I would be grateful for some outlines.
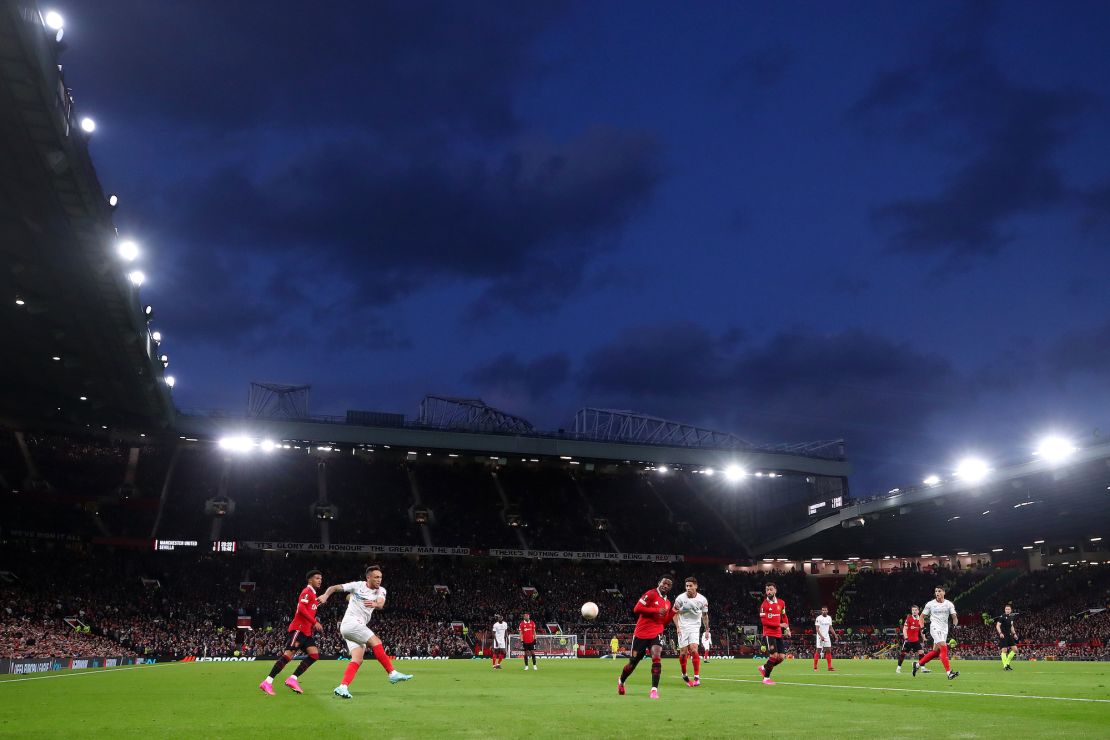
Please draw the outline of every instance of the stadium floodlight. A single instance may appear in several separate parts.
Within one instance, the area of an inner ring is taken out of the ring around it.
[[[151,335],[152,339],[157,343],[162,343],[162,335],[160,331],[153,331]]]
[[[969,483],[976,483],[981,481],[986,478],[990,471],[988,464],[979,458],[970,457],[961,460],[957,466],[955,473],[957,477]]]
[[[1045,540],[1041,539],[1043,540],[1035,540],[1034,543],[1036,545],[1044,544]]]
[[[1057,463],[1062,462],[1071,456],[1077,449],[1075,445],[1069,440],[1059,436],[1051,435],[1041,440],[1035,452],[1037,456],[1050,463]]]
[[[661,474],[665,474],[669,472],[669,468],[665,465],[661,465],[656,468],[657,472]]]
[[[1003,548],[995,548],[991,550],[993,551],[991,552],[1003,552]]]
[[[54,31],[58,31],[64,29],[64,18],[58,11],[51,10],[44,14],[43,19],[47,27]]]
[[[131,283],[136,287],[141,287],[145,281],[145,276],[143,272],[138,270],[130,271],[127,276]]]
[[[962,552],[957,552],[957,555],[960,556],[966,556],[970,553],[967,551],[960,551]]]
[[[83,117],[80,121],[80,126],[83,131],[87,133],[93,133],[96,129],[96,124],[95,120],[89,117]]]
[[[88,400],[87,396],[80,396],[79,399],[81,401],[86,401]]]
[[[176,382],[175,377],[171,375],[167,375],[165,378],[165,382],[168,387],[173,388]]]
[[[164,354],[159,357],[159,361],[163,364],[163,367],[168,367],[169,361],[168,355]]]
[[[15,300],[15,304],[18,306],[23,306],[25,305],[25,301],[21,298],[17,297]],[[1110,488],[1107,489],[1110,490]]]
[[[271,440],[262,440],[259,446],[262,451],[267,452],[271,452],[278,446]]]
[[[938,485],[941,481],[940,477],[936,474],[932,474],[923,479],[923,484],[927,486],[934,486]]]
[[[251,439],[245,436],[236,435],[221,438],[218,443],[220,448],[232,452],[245,452],[249,450],[253,447],[253,443]]]
[[[728,466],[724,470],[724,475],[727,481],[734,483],[740,481],[746,474],[744,469],[737,465],[733,464]]]
[[[113,209],[117,208],[119,203],[119,197],[115,194],[110,194],[107,199],[109,206]]]
[[[1089,542],[1100,542],[1102,539],[1102,537],[1093,537],[1095,538],[1090,538]]]
[[[706,468],[703,470],[703,474],[708,476],[712,476],[715,474],[715,470],[712,468]]]
[[[51,357],[53,361],[60,361],[62,357],[55,355]]]
[[[924,554],[920,556],[924,558],[934,557],[934,555],[932,554]]]
[[[138,258],[139,254],[139,247],[134,241],[128,240],[123,240],[117,244],[117,254],[124,260],[130,262]]]
[[[1028,546],[1023,546],[1022,549],[1025,550],[1032,550],[1034,546],[1030,545]]]

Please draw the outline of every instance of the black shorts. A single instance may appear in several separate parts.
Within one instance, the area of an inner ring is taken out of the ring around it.
[[[785,655],[785,645],[783,637],[766,636],[761,637],[762,644],[766,649],[766,654],[780,653]]]
[[[522,643],[522,647],[523,651],[535,651],[535,641],[531,642],[526,642]]]
[[[298,649],[306,650],[310,647],[316,647],[314,636],[297,630],[289,633],[289,639],[284,650],[294,651]]]
[[[631,648],[632,653],[644,656],[650,655],[652,646],[662,646],[663,635],[652,638],[645,638],[633,637]]]
[[[920,641],[909,641],[907,640],[902,643],[901,651],[907,653],[922,651],[922,645]]]
[[[1011,648],[1015,646],[1018,642],[1011,636],[1003,636],[998,639],[998,643],[1000,648]]]

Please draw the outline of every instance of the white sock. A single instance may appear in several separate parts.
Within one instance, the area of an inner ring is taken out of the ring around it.
[[[273,677],[268,675],[265,679],[265,683],[272,684],[273,682]]]

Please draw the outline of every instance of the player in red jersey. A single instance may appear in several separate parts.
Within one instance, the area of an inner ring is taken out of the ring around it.
[[[666,624],[673,619],[674,614],[671,603],[666,596],[671,590],[673,583],[670,576],[663,576],[658,582],[657,587],[644,593],[634,606],[634,612],[638,617],[635,627],[629,661],[623,669],[618,682],[618,694],[625,695],[625,682],[642,659],[650,652],[652,659],[652,687],[650,693],[652,699],[658,699],[658,686],[661,674],[661,659],[662,647],[661,640]]]
[[[899,655],[896,673],[901,673],[901,668],[906,655],[911,652],[915,652],[915,662],[919,661],[924,653],[921,642],[921,631],[923,624],[920,614],[920,608],[914,604],[911,608],[911,613],[906,619],[902,629],[903,641]]]
[[[771,675],[773,668],[786,658],[783,637],[790,637],[790,631],[786,605],[785,601],[777,597],[777,586],[769,581],[765,586],[765,599],[760,606],[760,617],[763,628],[763,647],[768,654],[768,660],[759,668],[764,684],[772,685]]]
[[[315,616],[318,608],[317,591],[322,585],[322,573],[318,570],[310,570],[306,575],[307,584],[298,597],[297,609],[293,619],[288,628],[289,638],[283,653],[274,664],[269,674],[259,686],[262,691],[270,695],[274,694],[272,687],[273,680],[293,658],[295,649],[304,649],[308,656],[302,660],[292,676],[285,680],[285,685],[298,694],[303,693],[297,679],[319,658],[319,652],[313,636],[315,631],[322,631],[323,628]]]
[[[532,670],[538,670],[535,653],[536,625],[531,619],[530,613],[525,612],[518,627],[520,633],[524,658],[524,669],[528,671],[529,667],[528,662],[531,656],[532,666]]]

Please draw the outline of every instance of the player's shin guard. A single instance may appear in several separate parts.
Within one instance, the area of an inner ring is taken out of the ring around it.
[[[940,659],[943,666],[946,672],[950,670],[950,664],[948,654],[948,647],[946,643],[942,643],[940,647]]]
[[[353,681],[361,665],[351,660],[348,664],[344,672],[342,683],[343,686],[349,686]]]
[[[269,674],[270,678],[276,677],[285,667],[289,663],[291,659],[283,653],[274,664]]]
[[[654,657],[652,659],[651,673],[652,687],[654,688],[658,688],[661,674],[661,659]]]
[[[300,662],[293,675],[297,677],[301,676],[304,672],[308,670],[315,661],[316,663],[317,657],[309,655]]]
[[[383,645],[380,643],[373,646],[373,653],[376,660],[380,663],[387,673],[392,673],[393,669],[392,661],[386,653]]]
[[[695,677],[700,676],[700,672],[701,658],[696,652],[692,657],[693,667]]]

